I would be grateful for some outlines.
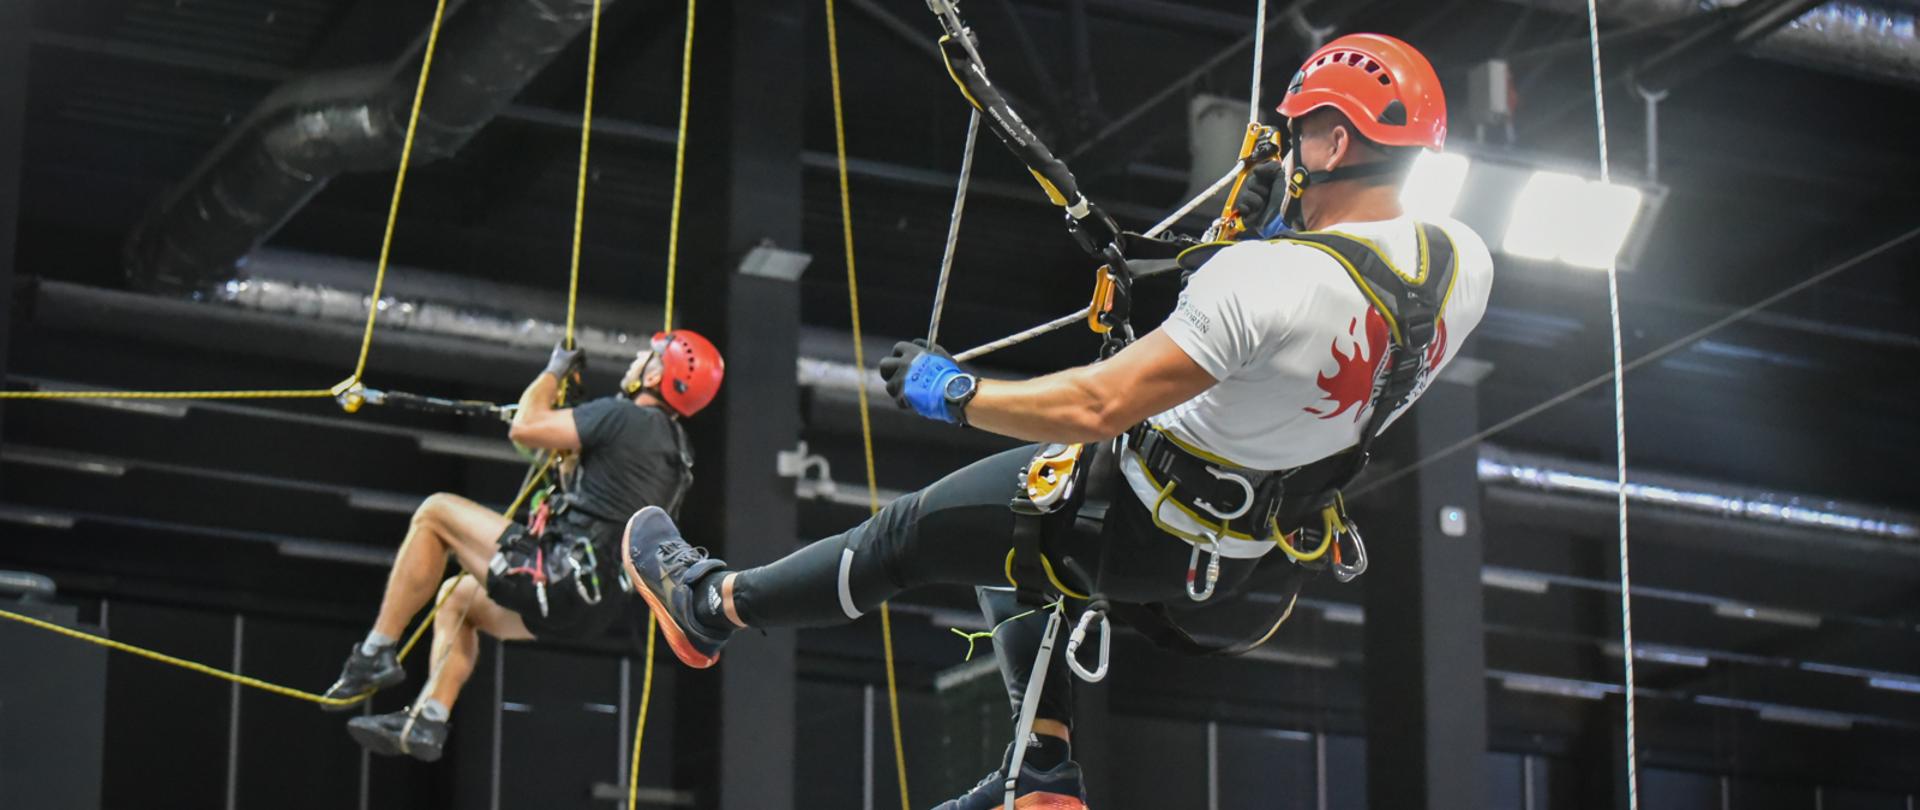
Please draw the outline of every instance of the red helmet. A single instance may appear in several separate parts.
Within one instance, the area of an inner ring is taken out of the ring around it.
[[[672,410],[681,415],[690,417],[711,403],[719,391],[725,374],[725,362],[719,351],[707,338],[691,330],[678,329],[654,334],[652,341],[662,365],[660,396]]]
[[[1334,39],[1310,56],[1293,78],[1278,112],[1292,120],[1324,107],[1333,107],[1345,115],[1367,139],[1385,146],[1443,149],[1447,127],[1446,107],[1442,86],[1431,64],[1416,48],[1398,39],[1380,34],[1351,34]]]

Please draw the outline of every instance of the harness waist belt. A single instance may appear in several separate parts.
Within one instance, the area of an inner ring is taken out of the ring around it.
[[[1130,445],[1139,455],[1143,467],[1161,487],[1171,486],[1166,499],[1181,506],[1197,517],[1261,540],[1293,531],[1323,506],[1348,455],[1347,451],[1301,467],[1278,471],[1252,469],[1217,462],[1197,455],[1163,432],[1142,423],[1130,432]]]

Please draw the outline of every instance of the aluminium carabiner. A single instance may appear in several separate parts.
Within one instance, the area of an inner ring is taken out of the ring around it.
[[[1089,683],[1097,683],[1105,678],[1109,669],[1112,632],[1104,603],[1096,603],[1097,607],[1091,606],[1084,611],[1070,635],[1066,648],[1067,663],[1071,671],[1082,680]],[[1083,666],[1076,654],[1097,617],[1100,629],[1100,642],[1098,664],[1091,672]]]

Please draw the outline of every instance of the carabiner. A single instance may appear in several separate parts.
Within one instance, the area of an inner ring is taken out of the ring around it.
[[[1351,538],[1355,554],[1354,561],[1351,565],[1332,563],[1331,568],[1338,582],[1345,583],[1351,581],[1364,573],[1368,567],[1367,553],[1360,533],[1354,524],[1348,522],[1344,528],[1344,533]],[[1334,537],[1333,542],[1338,543],[1340,538]]]
[[[1115,302],[1116,281],[1109,265],[1096,269],[1096,280],[1087,316],[1089,329],[1097,334],[1107,334],[1113,326],[1105,320],[1104,316],[1112,310]]]
[[[582,538],[574,541],[573,548],[569,550],[568,560],[572,568],[575,588],[582,601],[589,605],[599,605],[603,596],[597,570],[597,556],[590,541]],[[584,565],[581,559],[583,552],[585,559]]]
[[[1089,683],[1097,683],[1105,678],[1109,669],[1112,632],[1105,608],[1090,608],[1084,611],[1070,635],[1066,648],[1067,663],[1071,671],[1082,680]],[[1100,647],[1097,667],[1090,671],[1084,668],[1076,654],[1097,616],[1100,629]]]
[[[1205,550],[1209,555],[1204,576],[1204,586],[1196,589],[1196,583],[1200,578],[1200,560],[1203,546],[1197,543],[1193,546],[1186,578],[1187,595],[1195,602],[1204,602],[1213,595],[1221,570],[1220,554],[1216,538],[1205,545]]]

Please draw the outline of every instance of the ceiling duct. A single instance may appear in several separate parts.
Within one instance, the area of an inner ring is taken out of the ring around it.
[[[1844,502],[1814,496],[1694,480],[1675,476],[1641,473],[1626,485],[1629,502],[1735,522],[1768,525],[1829,535],[1846,535],[1899,543],[1902,549],[1920,538],[1920,516],[1889,508]],[[1611,501],[1617,496],[1617,484],[1610,468],[1589,463],[1530,455],[1483,445],[1478,463],[1478,479],[1486,485]]]
[[[340,173],[393,168],[399,163],[416,83],[415,68],[403,67],[387,70],[352,70],[327,73],[292,81],[273,92],[177,187],[157,203],[135,227],[126,246],[127,273],[135,287],[180,292],[204,292],[239,276],[246,258]],[[417,164],[452,155],[493,118],[590,23],[594,0],[468,0],[444,24],[422,107],[412,161]]]
[[[1839,0],[1822,4],[1791,21],[1753,45],[1754,55],[1815,67],[1858,74],[1913,85],[1920,85],[1920,33],[1916,32],[1916,12],[1910,5]],[[1637,27],[1729,10],[1762,0],[1599,0],[1600,11],[1608,20]],[[1515,0],[1521,4],[1571,14],[1585,15],[1584,0]]]

